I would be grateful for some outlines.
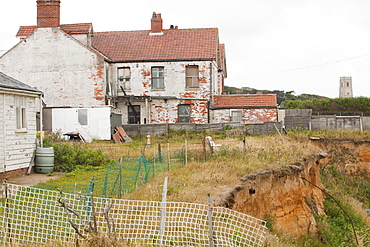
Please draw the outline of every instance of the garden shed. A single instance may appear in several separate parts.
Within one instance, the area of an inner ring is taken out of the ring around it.
[[[40,104],[38,99],[41,99],[42,92],[23,83],[1,72],[0,73],[0,158],[0,178],[6,178],[23,174],[25,174],[33,158],[34,152],[36,148],[36,114],[40,109]]]

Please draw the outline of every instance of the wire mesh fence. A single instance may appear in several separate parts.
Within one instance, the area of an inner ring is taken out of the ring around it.
[[[121,159],[119,163],[112,163],[104,170],[98,171],[94,176],[87,179],[80,179],[77,183],[53,181],[49,181],[48,183],[37,185],[38,188],[53,190],[61,189],[66,193],[75,193],[79,192],[89,194],[93,192],[95,196],[120,198],[125,194],[148,182],[149,179],[162,172],[176,169],[185,165],[185,152],[182,148],[178,150],[173,150],[169,153],[165,151],[159,153],[148,161],[143,154],[138,158],[129,158]]]
[[[30,187],[8,184],[4,184],[3,188],[5,199],[1,211],[1,244],[15,243],[22,244],[38,243],[42,244],[54,242],[65,243],[71,243],[88,236],[89,228],[93,226],[101,232],[110,233],[117,239],[132,246],[234,246],[262,246],[267,229],[264,221],[226,208],[190,203],[171,202],[137,201],[95,197],[78,194],[70,194]]]

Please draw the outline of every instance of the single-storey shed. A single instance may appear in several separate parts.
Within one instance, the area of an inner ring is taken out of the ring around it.
[[[0,157],[0,178],[5,178],[23,174],[25,174],[31,162],[36,146],[36,125],[37,99],[41,97],[42,92],[0,72]]]

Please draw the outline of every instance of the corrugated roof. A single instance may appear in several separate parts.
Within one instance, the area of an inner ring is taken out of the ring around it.
[[[201,29],[173,29],[163,30],[163,35],[151,35],[149,30],[143,31],[100,32],[96,32],[92,38],[92,46],[107,56],[114,61],[164,61],[199,60],[216,60],[217,56],[218,38],[218,28],[203,28]]]
[[[1,72],[0,73],[0,88],[12,89],[17,90],[27,91],[39,94],[43,94],[42,93],[40,90],[33,88],[32,87],[13,78]]]
[[[227,108],[234,107],[254,107],[252,108],[261,107],[277,107],[277,98],[275,94],[245,94],[241,95],[215,95],[214,98],[214,103],[213,107],[229,107]]]

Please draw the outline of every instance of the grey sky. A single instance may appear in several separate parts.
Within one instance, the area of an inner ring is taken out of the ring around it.
[[[251,87],[259,89],[276,89],[288,91],[293,90],[298,94],[305,93],[316,94],[331,97],[339,97],[339,76],[352,76],[354,96],[370,96],[370,1],[366,0],[200,0],[177,1],[165,0],[139,0],[133,1],[111,0],[100,1],[82,0],[61,0],[61,24],[93,22],[95,31],[110,31],[143,30],[150,28],[150,20],[152,12],[161,13],[165,29],[174,24],[182,28],[198,28],[215,27],[219,28],[220,42],[225,43],[228,71],[226,85],[238,87]],[[15,35],[20,25],[36,25],[36,0],[19,0],[15,1],[2,1],[0,5],[0,50],[7,50],[17,43]]]

